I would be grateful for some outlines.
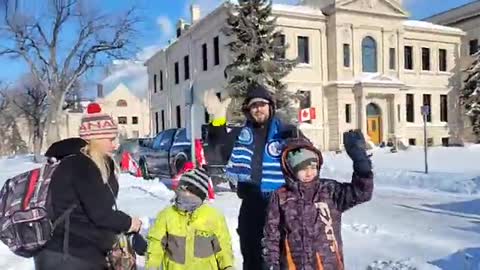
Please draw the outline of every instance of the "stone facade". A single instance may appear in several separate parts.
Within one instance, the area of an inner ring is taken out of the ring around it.
[[[428,21],[446,26],[455,27],[463,30],[467,34],[462,38],[461,51],[460,70],[467,69],[473,60],[472,55],[478,51],[480,38],[480,1],[475,1],[464,5],[432,16],[425,19]],[[470,142],[475,142],[476,140],[473,135],[472,131],[471,122],[469,118],[465,116],[464,117],[463,127],[464,131],[463,133],[465,141]]]
[[[315,107],[317,118],[310,123],[301,124],[301,128],[322,149],[336,150],[342,147],[342,132],[358,127],[376,144],[395,139],[407,144],[423,144],[423,120],[420,107],[425,103],[430,105],[431,111],[427,124],[429,142],[435,145],[455,142],[459,137],[458,131],[461,119],[457,109],[458,74],[457,70],[460,52],[461,40],[465,34],[462,30],[409,19],[399,0],[339,0],[321,1],[308,0],[299,6],[273,5],[273,12],[277,19],[278,28],[283,32],[288,47],[285,57],[293,59],[301,55],[302,61],[285,79],[289,90],[310,92],[310,107]],[[225,84],[224,69],[231,59],[226,46],[229,40],[220,32],[227,16],[226,7],[222,5],[199,21],[198,7],[192,8],[193,24],[185,29],[179,28],[180,36],[165,49],[158,52],[146,62],[149,76],[150,106],[153,132],[179,126],[186,127],[190,121],[190,109],[186,102],[192,88],[195,99],[194,114],[197,131],[207,119],[200,101],[204,91],[213,88],[223,93]]]

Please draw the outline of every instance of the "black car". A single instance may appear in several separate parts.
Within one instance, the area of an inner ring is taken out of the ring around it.
[[[131,154],[141,167],[144,178],[148,179],[157,178],[171,178],[175,176],[187,161],[191,160],[191,143],[187,135],[187,131],[184,127],[179,129],[169,129],[159,133],[157,136],[149,140],[144,140],[135,148],[136,152]],[[214,182],[217,183],[223,181],[223,177],[225,166],[228,161],[228,156],[226,148],[232,148],[232,146],[217,144],[216,148],[209,147],[208,140],[202,140],[206,159],[208,164],[206,169],[208,170]],[[202,138],[207,138],[206,129],[203,127]]]

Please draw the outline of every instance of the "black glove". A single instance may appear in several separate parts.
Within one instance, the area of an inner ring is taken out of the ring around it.
[[[144,256],[147,250],[147,242],[140,233],[137,233],[132,236],[132,245],[134,250],[138,255],[143,256]]]
[[[353,162],[354,171],[357,175],[365,177],[369,175],[372,170],[372,166],[371,161],[366,151],[366,142],[364,136],[360,130],[351,130],[344,133],[343,138],[345,149],[347,153]]]

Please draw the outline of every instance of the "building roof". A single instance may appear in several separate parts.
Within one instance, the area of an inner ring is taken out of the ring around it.
[[[462,30],[457,28],[440,25],[431,23],[432,22],[413,20],[407,20],[403,22],[403,25],[407,28],[420,30],[439,31],[444,32],[448,32],[454,34],[458,34],[463,35],[464,33]]]
[[[480,0],[473,0],[473,1],[457,7],[431,16],[424,19],[423,20],[444,25],[453,25],[459,22],[475,17],[480,16]]]
[[[312,7],[300,5],[295,5],[277,4],[273,4],[272,7],[272,11],[275,12],[275,11],[288,13],[292,13],[300,15],[309,15],[314,16],[325,17],[324,16],[323,12],[319,9],[314,8]]]

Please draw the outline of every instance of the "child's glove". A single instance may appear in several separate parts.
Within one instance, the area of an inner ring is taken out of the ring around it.
[[[344,133],[343,138],[345,149],[347,153],[353,162],[354,171],[357,175],[362,176],[368,176],[372,170],[372,166],[371,161],[366,151],[366,142],[364,136],[360,130],[351,130]]]
[[[225,122],[226,120],[228,107],[231,102],[231,98],[228,98],[222,101],[216,96],[216,91],[213,89],[209,89],[211,90],[206,91],[203,99],[204,105],[207,110],[207,112],[213,116],[214,121],[217,120],[224,119]]]

